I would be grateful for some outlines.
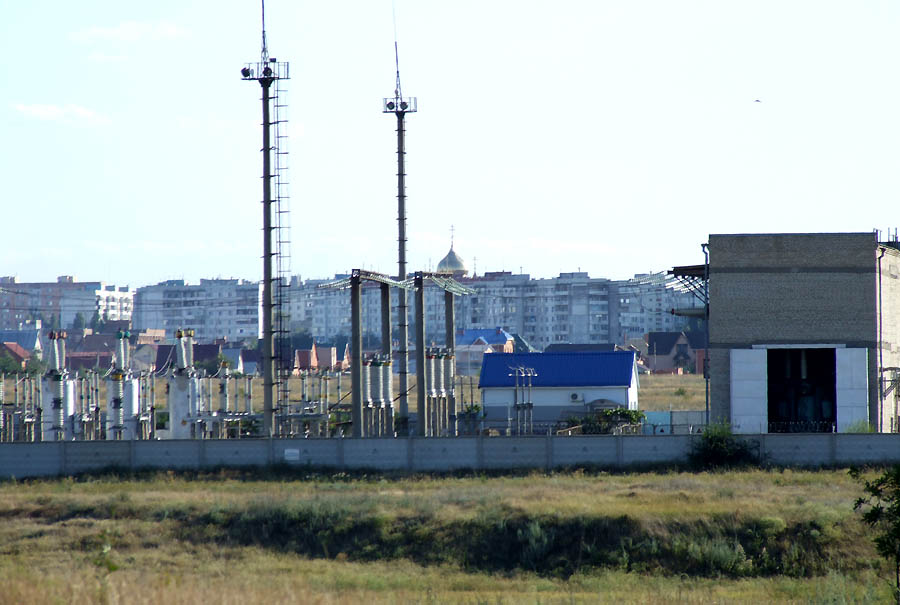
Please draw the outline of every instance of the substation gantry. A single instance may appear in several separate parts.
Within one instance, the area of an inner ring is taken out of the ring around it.
[[[371,437],[410,436],[410,418],[394,414],[390,288],[394,287],[405,291],[414,290],[416,321],[416,373],[417,403],[416,436],[456,436],[458,431],[457,422],[458,409],[455,393],[455,336],[454,297],[475,292],[445,274],[428,272],[417,272],[409,279],[399,281],[380,273],[355,268],[349,277],[319,286],[328,289],[351,289],[351,381],[352,395],[351,412],[352,436],[360,438]],[[365,357],[362,350],[361,294],[364,281],[378,283],[381,291],[381,352]],[[444,291],[445,315],[445,347],[425,348],[425,288],[429,281]],[[401,349],[407,348],[400,342]]]

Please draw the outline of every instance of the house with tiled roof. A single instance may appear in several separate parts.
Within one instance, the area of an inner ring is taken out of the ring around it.
[[[322,370],[328,370],[330,371],[336,369],[338,365],[337,350],[335,346],[317,346],[316,350],[317,356],[318,368]]]
[[[319,366],[316,344],[314,341],[310,348],[311,349],[299,349],[295,350],[294,356],[293,373],[296,375],[303,371],[307,371],[316,370]]]
[[[222,352],[222,345],[210,344],[200,344],[194,343],[192,351],[194,364],[205,363],[216,361]],[[167,344],[157,345],[156,352],[156,360],[154,365],[157,372],[166,371],[175,365],[176,360],[175,345]]]
[[[14,330],[0,330],[0,342],[14,342],[30,353],[37,350],[40,357],[43,349],[40,336],[41,330],[39,326],[32,327],[24,325],[22,329]]]
[[[688,332],[651,332],[647,334],[647,352],[644,360],[652,373],[662,373],[702,372],[702,358],[705,348],[705,334],[696,331]]]
[[[600,409],[622,407],[633,410],[638,409],[638,376],[635,352],[631,351],[613,351],[609,352],[585,352],[493,354],[484,355],[479,382],[486,419],[490,425],[501,425],[515,418],[515,403],[531,400],[533,406],[533,421],[538,422],[554,422]]]
[[[27,362],[31,358],[31,353],[15,342],[2,342],[0,345],[0,357],[5,355],[10,357],[19,366],[24,369]]]
[[[113,366],[114,357],[112,352],[94,351],[83,351],[81,352],[67,352],[66,357],[66,368],[71,372],[83,372],[87,370],[106,370]]]

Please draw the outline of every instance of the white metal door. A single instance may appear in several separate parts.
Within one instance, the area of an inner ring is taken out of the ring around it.
[[[767,372],[767,349],[730,349],[731,397],[731,424],[733,433],[768,433]]]
[[[845,432],[850,426],[860,422],[869,422],[868,407],[868,361],[867,356],[868,350],[864,348],[837,348],[836,353],[836,402],[837,428],[838,432]]]

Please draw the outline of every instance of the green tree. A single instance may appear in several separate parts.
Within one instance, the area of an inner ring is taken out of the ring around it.
[[[863,510],[862,517],[863,521],[878,532],[874,540],[878,553],[894,566],[895,600],[900,605],[900,465],[895,465],[873,481],[864,480],[859,469],[851,469],[850,473],[853,478],[864,483],[864,495],[855,501],[854,510]]]
[[[86,325],[86,321],[83,312],[77,312],[73,320],[72,327],[73,330],[83,330]]]
[[[30,358],[26,361],[25,370],[28,374],[34,374],[41,375],[45,373],[47,369],[47,364],[42,361],[37,350],[34,350]]]
[[[294,332],[290,335],[290,347],[295,350],[298,349],[310,349],[314,341],[313,335],[306,331],[300,331]]]
[[[0,373],[8,375],[20,373],[22,372],[22,368],[20,364],[15,361],[9,353],[4,353],[0,358]]]
[[[688,461],[691,466],[701,469],[730,468],[737,468],[760,464],[759,446],[758,442],[749,442],[734,435],[729,424],[711,424],[706,426],[699,438],[691,439],[691,449],[688,455]]]
[[[568,420],[570,426],[581,426],[583,434],[606,434],[613,433],[617,428],[622,426],[639,424],[645,420],[646,416],[642,411],[619,407],[615,408],[600,410],[593,414],[582,417],[573,417]]]
[[[208,376],[214,375],[218,372],[220,367],[223,362],[229,367],[230,363],[224,355],[220,353],[215,359],[210,359],[198,362],[194,364],[197,369],[204,370]]]

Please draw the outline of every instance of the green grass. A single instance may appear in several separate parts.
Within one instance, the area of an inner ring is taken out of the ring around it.
[[[772,471],[611,473],[573,472],[512,474],[504,476],[355,475],[289,471],[260,472],[225,470],[209,473],[161,472],[1,483],[0,493],[0,576],[5,580],[0,602],[195,602],[212,598],[229,602],[407,602],[536,603],[677,601],[682,602],[877,602],[891,596],[887,575],[852,505],[862,490],[844,471]]]

